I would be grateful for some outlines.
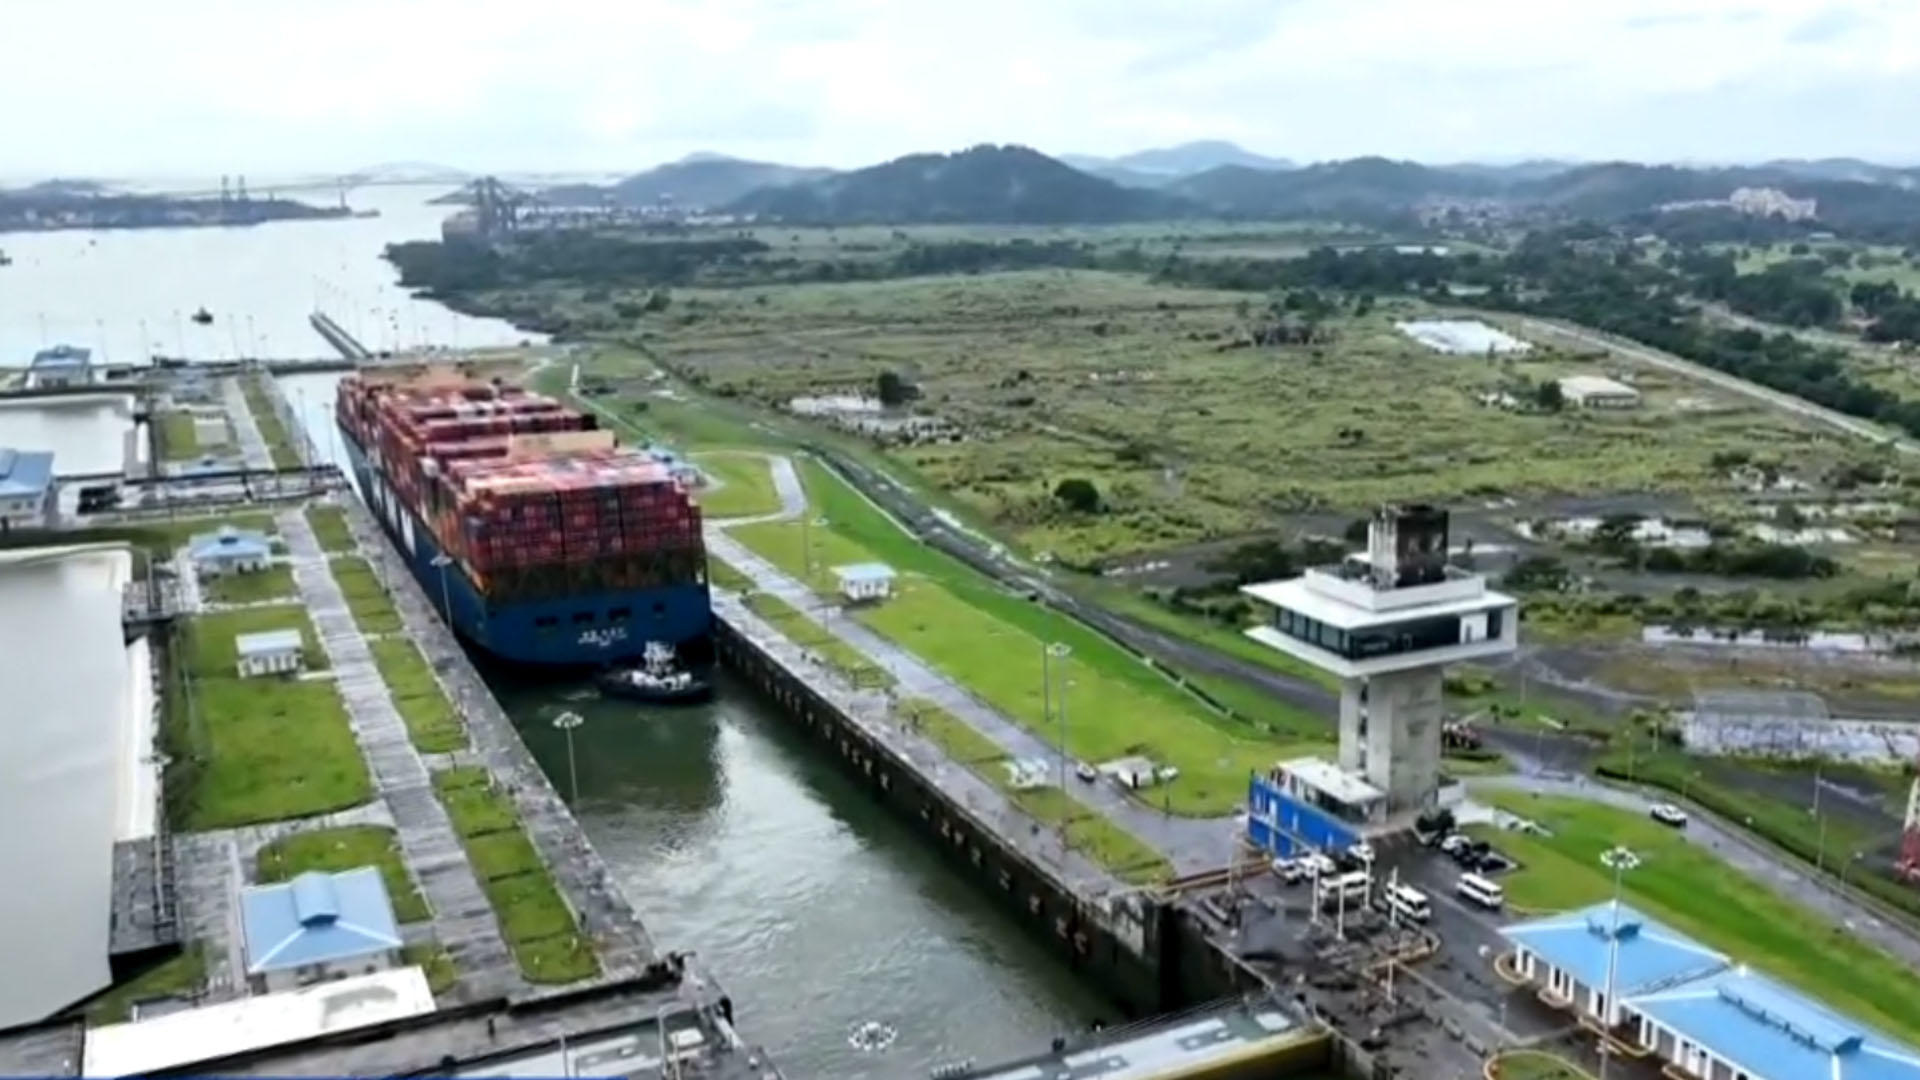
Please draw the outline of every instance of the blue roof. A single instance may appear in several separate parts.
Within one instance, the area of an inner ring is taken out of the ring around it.
[[[249,530],[242,530],[232,526],[222,526],[218,531],[194,535],[189,542],[190,555],[195,561],[218,558],[265,557],[270,553],[271,545],[263,533]]]
[[[38,351],[30,363],[30,369],[40,369],[66,367],[86,367],[90,362],[91,350],[63,344]]]
[[[51,484],[54,455],[50,452],[26,452],[0,448],[0,497],[18,497],[44,494]]]
[[[1834,1012],[1775,981],[1742,967],[1643,996],[1626,998],[1623,1005],[1671,1029],[1752,1077],[1784,1080],[1920,1080],[1920,1053]]]
[[[892,580],[897,574],[888,564],[875,562],[837,566],[832,570],[837,576],[846,581],[855,582]]]
[[[363,867],[338,873],[306,872],[285,883],[249,887],[242,891],[241,904],[248,974],[258,974],[353,958],[400,948],[402,943],[391,903],[378,869]]]
[[[1502,936],[1591,988],[1606,987],[1610,954],[1616,954],[1613,984],[1622,996],[1649,992],[1721,971],[1730,965],[1729,958],[1648,917],[1628,905],[1607,901],[1576,911],[1501,928]]]

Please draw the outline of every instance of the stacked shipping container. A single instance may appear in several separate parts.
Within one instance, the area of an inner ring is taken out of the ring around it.
[[[405,381],[352,375],[342,381],[338,399],[339,421],[370,454],[398,498],[412,509],[489,602],[534,600],[612,590],[696,584],[703,580],[705,560],[698,508],[667,467],[642,451],[613,447],[609,436],[573,436],[576,447],[542,437],[594,431],[592,420],[545,396],[435,373]]]

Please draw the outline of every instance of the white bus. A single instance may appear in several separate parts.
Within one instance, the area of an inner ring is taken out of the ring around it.
[[[1344,903],[1348,908],[1357,908],[1366,902],[1370,877],[1365,871],[1355,871],[1333,877],[1321,878],[1318,883],[1319,890],[1317,899],[1324,909],[1332,909]]]
[[[1504,891],[1499,885],[1478,875],[1469,873],[1461,875],[1456,886],[1457,893],[1463,897],[1490,909],[1498,909],[1504,904]]]
[[[1383,893],[1385,907],[1394,917],[1425,923],[1431,918],[1431,909],[1427,895],[1419,890],[1403,884],[1396,884],[1388,887]]]

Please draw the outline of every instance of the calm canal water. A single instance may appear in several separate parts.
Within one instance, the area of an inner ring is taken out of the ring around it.
[[[602,700],[590,687],[496,681],[495,690],[562,794],[569,792],[567,746],[551,720],[563,710],[578,711],[588,722],[574,734],[582,824],[662,946],[693,951],[734,997],[747,1030],[797,1076],[875,1077],[922,1076],[930,1064],[970,1057],[986,1061],[1043,1049],[1052,1035],[1117,1015],[1091,988],[1071,975],[969,881],[941,862],[904,824],[883,811],[746,687],[724,684],[718,702],[696,709],[660,710]],[[302,375],[281,381],[324,456],[338,453],[330,411],[336,375]],[[898,1038],[883,1054],[856,1053],[846,1038],[853,1027],[871,1019],[892,1026]]]

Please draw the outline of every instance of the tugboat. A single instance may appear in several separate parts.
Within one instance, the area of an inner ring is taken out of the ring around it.
[[[661,642],[650,642],[645,645],[642,664],[636,667],[613,669],[602,673],[595,682],[603,694],[655,704],[683,704],[704,701],[712,696],[712,686],[710,681],[676,665],[673,647]]]
[[[204,307],[202,307],[191,316],[191,320],[198,325],[210,325],[214,320],[214,316]]]

